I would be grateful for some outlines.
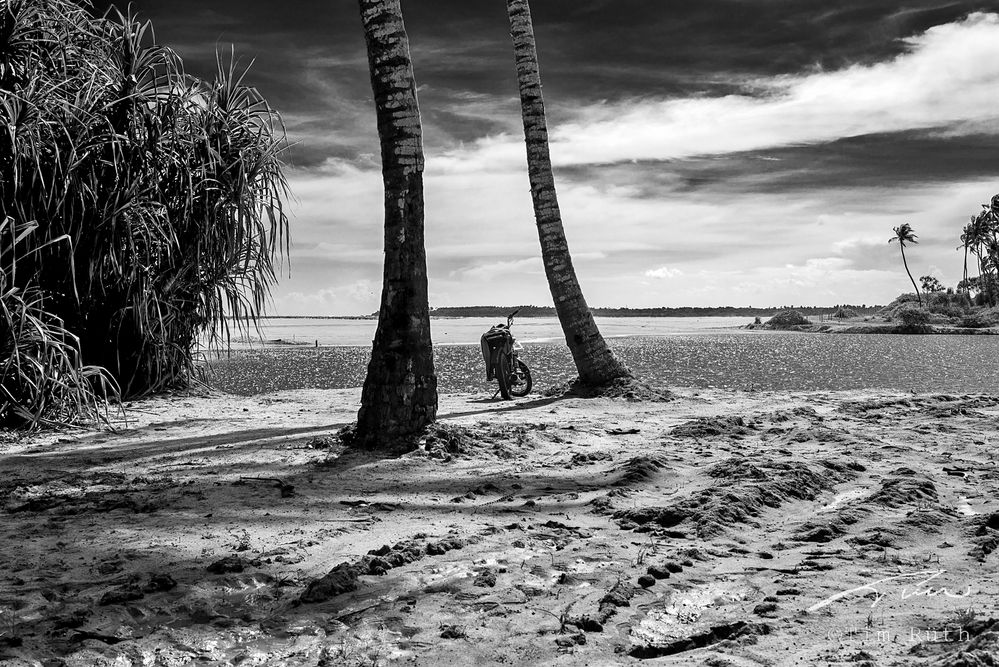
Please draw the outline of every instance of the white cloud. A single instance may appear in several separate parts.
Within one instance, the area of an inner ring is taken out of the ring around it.
[[[994,179],[962,183],[925,183],[894,187],[835,188],[769,193],[737,192],[723,198],[678,188],[660,197],[643,194],[640,185],[609,187],[596,177],[557,184],[569,245],[588,301],[593,306],[752,305],[889,301],[908,285],[896,247],[886,245],[893,226],[910,221],[921,239],[906,255],[916,276],[932,270],[950,286],[960,278],[962,258],[954,249],[966,218],[996,190]],[[854,134],[948,125],[951,133],[989,128],[999,134],[999,107],[993,99],[999,87],[999,14],[977,14],[962,22],[935,27],[909,41],[911,51],[889,62],[760,82],[769,96],[651,100],[582,108],[571,123],[553,128],[553,154],[562,164],[673,157],[830,140]],[[512,134],[489,137],[439,155],[428,154],[426,182],[426,233],[433,305],[551,303],[540,260],[522,139]],[[275,289],[276,313],[361,314],[377,310],[381,273],[383,206],[381,177],[374,157],[363,167],[332,159],[320,171],[291,171],[290,184],[298,200],[292,207],[292,278]]]
[[[953,285],[961,278],[962,254],[954,250],[967,215],[996,188],[994,180],[951,184],[920,184],[905,188],[793,192],[780,195],[738,193],[717,202],[695,193],[674,193],[666,199],[637,199],[622,191],[607,193],[584,184],[559,187],[560,199],[575,266],[588,302],[593,306],[768,305],[787,303],[887,303],[908,285],[896,246],[886,244],[893,226],[910,221],[922,242],[906,251],[912,272],[923,276],[930,267],[939,267],[943,284]],[[524,175],[485,179],[483,189],[468,189],[475,175],[439,176],[428,183],[428,261],[434,306],[494,304],[549,304],[551,297],[537,254],[538,241]],[[275,313],[365,314],[377,310],[382,250],[380,175],[367,172],[344,178],[332,178],[315,192],[334,190],[345,199],[339,208],[326,209],[326,203],[301,202],[312,211],[297,220],[292,234],[297,244],[314,243],[318,246],[293,249],[292,280],[282,280],[275,291]],[[326,212],[339,218],[344,209],[359,210],[369,206],[365,225],[323,222]],[[368,300],[349,299],[342,288],[362,279],[370,284]],[[664,280],[645,275],[658,269],[683,272]],[[476,196],[488,199],[487,206],[475,206]],[[312,258],[324,249],[331,254]]]
[[[380,285],[370,280],[362,279],[350,283],[323,288],[308,292],[295,291],[282,295],[276,304],[275,313],[283,315],[366,315],[377,311],[380,295]]]
[[[489,281],[503,276],[516,275],[544,275],[544,270],[541,257],[531,257],[524,259],[494,262],[465,267],[451,272],[449,277],[454,278],[470,279],[482,281]]]
[[[711,98],[663,99],[639,99],[581,107],[572,121],[551,129],[552,156],[557,166],[636,160],[656,160],[761,149],[807,143],[818,143],[867,134],[948,126],[948,133],[999,131],[999,107],[995,103],[995,90],[999,89],[999,14],[975,13],[962,22],[935,26],[907,40],[909,51],[888,62],[752,82],[759,95],[733,95]],[[443,171],[495,171],[524,164],[523,145],[515,134],[488,137],[471,145],[436,158],[436,169]]]
[[[645,271],[644,276],[656,279],[669,279],[677,277],[683,274],[681,270],[664,266],[656,269]]]

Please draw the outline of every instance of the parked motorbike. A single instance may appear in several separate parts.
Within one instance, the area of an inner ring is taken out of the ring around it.
[[[486,366],[487,380],[497,379],[500,393],[504,399],[527,396],[532,387],[532,379],[530,369],[518,356],[523,347],[513,336],[511,330],[514,316],[520,311],[518,310],[508,315],[506,324],[498,324],[489,329],[481,338],[481,347]]]

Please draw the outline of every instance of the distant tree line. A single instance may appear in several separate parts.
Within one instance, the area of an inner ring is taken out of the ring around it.
[[[863,305],[839,304],[831,307],[811,306],[777,306],[765,308],[724,306],[720,307],[668,307],[646,308],[591,308],[593,315],[599,317],[745,317],[768,316],[778,311],[793,309],[808,315],[818,315],[831,313],[843,308],[848,308],[856,311],[860,314],[873,314],[884,306],[861,304]],[[553,307],[531,306],[508,307],[494,306],[468,306],[466,307],[448,307],[432,308],[430,312],[432,317],[504,317],[511,312],[519,309],[518,317],[553,317],[557,314]]]

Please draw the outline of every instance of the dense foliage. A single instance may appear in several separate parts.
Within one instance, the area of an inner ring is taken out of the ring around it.
[[[897,313],[897,318],[900,322],[903,331],[914,333],[920,333],[924,332],[928,329],[931,317],[929,311],[918,305],[910,303],[899,309]]]
[[[959,285],[959,289],[967,293],[976,292],[976,301],[978,305],[999,306],[999,194],[992,197],[990,204],[983,204],[981,212],[971,217],[970,221],[964,228],[961,237],[961,246],[965,251],[964,279]],[[969,252],[973,257],[973,268],[976,263],[979,276],[970,277],[968,266]]]
[[[12,313],[7,340],[23,329],[19,303],[31,304],[31,312],[70,334],[63,344],[78,351],[84,363],[106,368],[128,395],[184,384],[192,371],[192,346],[205,333],[216,342],[225,331],[225,316],[234,316],[237,323],[254,322],[261,313],[275,275],[273,260],[287,245],[287,220],[281,204],[286,192],[279,156],[285,137],[279,118],[254,89],[245,87],[232,59],[219,58],[216,80],[204,83],[185,74],[180,58],[169,49],[153,43],[150,26],[119,14],[96,19],[85,7],[68,0],[8,0],[0,8],[0,134],[0,221],[5,221],[3,284],[4,314]],[[13,252],[14,236],[20,236],[21,251]],[[5,402],[12,401],[4,376]]]

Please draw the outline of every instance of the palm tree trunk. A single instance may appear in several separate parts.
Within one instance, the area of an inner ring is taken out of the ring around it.
[[[988,270],[990,290],[989,297],[989,306],[996,306],[999,299],[999,252],[997,252],[997,246],[999,242],[996,237],[996,232],[992,231],[992,243],[986,246],[986,250],[989,260],[990,270]]]
[[[437,387],[430,330],[427,269],[424,236],[424,210],[422,129],[408,39],[401,14],[400,0],[358,0],[364,29],[380,139],[385,201],[383,290],[372,355],[363,387],[357,427],[356,443],[365,448],[390,448],[437,419]]]
[[[630,371],[618,361],[602,337],[586,302],[575,274],[558,205],[549,149],[548,135],[536,47],[528,0],[508,0],[508,11],[517,67],[530,182],[544,266],[558,317],[581,380],[584,384],[603,385],[617,378],[632,376]]]
[[[965,288],[965,293],[966,295],[970,294],[970,290],[968,284],[968,246],[966,243],[964,246],[964,257],[963,276],[963,280]]]
[[[975,252],[978,266],[979,277],[979,281],[978,285],[979,289],[979,297],[985,292],[985,281],[982,258],[982,250],[981,245],[977,245]]]
[[[920,292],[908,268],[906,259],[904,253],[904,246],[900,244],[900,249],[903,261],[903,264],[908,276],[914,287],[920,306],[923,305]]]

